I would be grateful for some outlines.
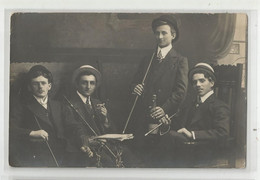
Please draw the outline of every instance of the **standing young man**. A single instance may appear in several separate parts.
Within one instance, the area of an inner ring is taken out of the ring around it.
[[[157,46],[153,58],[147,58],[142,62],[134,79],[134,84],[133,93],[139,96],[139,101],[135,110],[127,132],[134,132],[138,150],[151,145],[158,143],[152,141],[158,141],[159,131],[154,131],[150,137],[144,138],[145,133],[157,125],[159,119],[165,116],[165,114],[171,114],[176,112],[186,95],[188,80],[188,62],[187,58],[182,56],[175,50],[173,45],[179,36],[179,32],[177,22],[173,16],[168,15],[164,15],[152,21],[152,28],[157,42]],[[150,62],[151,65],[148,71],[147,78],[142,85],[142,80],[149,65]]]

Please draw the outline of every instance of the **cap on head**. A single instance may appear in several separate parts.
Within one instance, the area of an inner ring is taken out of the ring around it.
[[[47,78],[49,83],[52,83],[53,81],[52,73],[45,67],[41,65],[36,65],[34,66],[28,71],[27,76],[29,82],[28,83],[34,78],[36,78],[40,76],[42,76],[46,78]]]
[[[77,81],[78,76],[86,72],[87,73],[93,74],[95,76],[96,80],[96,85],[98,88],[101,84],[101,73],[95,68],[89,65],[84,65],[80,67],[73,72],[72,78],[72,82],[75,86],[76,83],[76,79]]]
[[[208,73],[210,77],[211,77],[214,82],[216,82],[216,78],[214,70],[209,64],[205,63],[200,63],[196,64],[192,69],[191,68],[188,74],[188,77],[190,81],[192,81],[193,75],[197,73],[204,72]]]
[[[176,41],[178,39],[179,35],[178,25],[177,21],[175,17],[171,15],[163,15],[157,18],[152,21],[152,28],[154,33],[156,29],[159,26],[165,25],[169,25],[172,29],[173,27],[176,33],[176,36],[174,40],[172,41]]]

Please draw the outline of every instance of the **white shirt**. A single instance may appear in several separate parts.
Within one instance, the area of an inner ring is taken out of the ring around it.
[[[212,95],[214,92],[212,89],[211,91],[210,91],[206,94],[205,95],[200,97],[202,103],[204,103],[208,97]]]
[[[85,105],[88,98],[88,102],[90,106],[91,104],[90,96],[86,97],[82,95],[82,94],[77,91],[77,93]],[[106,117],[105,121],[104,126],[108,128],[109,127],[108,118]]]
[[[38,103],[42,105],[46,110],[47,108],[48,96],[44,97],[45,98],[40,98],[33,95],[35,99],[36,99]]]
[[[80,93],[77,91],[77,93],[85,105],[88,99],[88,104],[91,105],[90,96],[89,97],[89,98],[84,96]]]
[[[157,56],[160,51],[161,51],[162,56],[163,60],[165,57],[172,48],[172,44],[169,44],[169,45],[163,48],[160,48],[158,45],[157,54]]]

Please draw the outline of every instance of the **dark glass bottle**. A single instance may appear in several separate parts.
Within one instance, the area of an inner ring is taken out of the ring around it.
[[[158,125],[158,120],[157,119],[153,119],[152,116],[149,121],[148,128],[148,130],[150,130],[154,128],[154,127]],[[157,106],[156,99],[157,101],[157,97],[155,93],[152,97],[152,106],[151,104],[150,109],[155,108]],[[156,130],[151,133],[152,134],[157,134],[158,132],[158,130]]]

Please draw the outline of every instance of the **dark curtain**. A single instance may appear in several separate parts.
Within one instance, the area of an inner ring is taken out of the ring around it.
[[[189,66],[192,67],[199,62],[205,62],[213,64],[219,59],[225,57],[229,52],[234,37],[236,20],[236,14],[230,14],[223,13],[219,14],[182,14],[177,16],[181,19],[180,33],[180,37],[179,41],[175,45],[176,49],[189,59]]]
[[[219,59],[224,57],[229,53],[231,45],[233,40],[235,29],[236,19],[236,15],[230,14],[219,14],[217,18],[217,22],[213,30],[209,36],[208,39],[205,49],[206,54],[209,58],[210,59],[214,60]]]

